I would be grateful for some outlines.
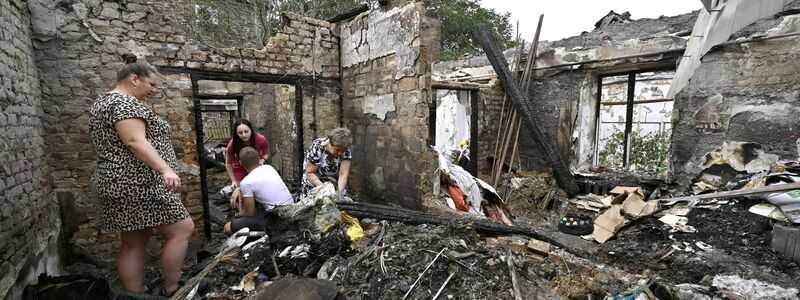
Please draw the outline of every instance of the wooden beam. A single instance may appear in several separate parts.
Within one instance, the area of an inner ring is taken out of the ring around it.
[[[468,82],[450,81],[432,81],[432,89],[458,90],[479,90],[483,86],[487,86],[489,85],[484,85],[473,83]]]
[[[206,265],[202,271],[192,278],[184,285],[171,296],[170,300],[186,299],[190,291],[199,283],[201,279],[205,278],[222,259],[227,255],[238,251],[240,249],[238,247],[234,247],[223,251],[219,252],[208,265]]]
[[[798,182],[785,184],[773,185],[751,189],[746,189],[720,192],[696,195],[681,197],[658,199],[661,203],[670,203],[690,201],[694,200],[717,199],[721,199],[739,197],[786,191],[800,189],[800,182]]]
[[[488,219],[468,216],[452,215],[440,215],[394,207],[358,202],[336,202],[337,207],[351,215],[362,218],[368,218],[393,221],[397,221],[412,224],[423,224],[446,225],[452,222],[456,222],[460,224],[469,224],[477,231],[495,234],[516,234],[523,235],[550,243],[565,249],[571,252],[572,249],[557,241],[552,237],[546,234],[542,233],[531,227],[516,225],[514,226],[504,225]]]
[[[485,24],[480,23],[477,28],[476,33],[477,39],[486,54],[507,94],[512,101],[521,113],[524,124],[529,127],[533,139],[541,152],[546,156],[558,185],[566,192],[568,196],[572,197],[578,194],[579,190],[574,178],[569,169],[568,165],[561,156],[557,149],[555,141],[545,129],[541,119],[534,115],[534,111],[530,106],[528,97],[522,91],[513,78],[506,62],[505,57],[498,48],[491,33]]]

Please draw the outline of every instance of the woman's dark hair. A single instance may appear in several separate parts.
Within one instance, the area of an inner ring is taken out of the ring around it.
[[[134,74],[140,77],[144,78],[148,77],[158,72],[154,68],[146,64],[141,62],[137,62],[137,58],[134,54],[126,53],[121,55],[125,63],[125,65],[118,71],[116,79],[118,83],[126,79],[131,75]]]
[[[238,118],[233,124],[231,131],[231,137],[233,140],[233,151],[234,157],[238,157],[238,154],[244,146],[245,141],[244,141],[238,136],[237,131],[238,126],[242,125],[246,125],[250,129],[251,133],[249,141],[248,140],[249,145],[255,148],[256,146],[256,133],[253,129],[253,127],[250,122],[250,121],[244,118]]]

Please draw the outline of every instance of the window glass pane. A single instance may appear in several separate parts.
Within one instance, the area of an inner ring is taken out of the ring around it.
[[[673,102],[664,100],[675,71],[667,71],[665,72],[649,72],[636,74],[636,81],[634,95],[634,104],[631,135],[632,141],[631,157],[629,169],[637,171],[659,174],[666,173],[668,166],[668,152],[670,143]],[[654,101],[643,103],[641,101]]]
[[[602,79],[601,98],[599,113],[596,154],[596,165],[614,168],[620,168],[624,167],[624,135],[626,120],[627,79],[627,75],[607,77]]]

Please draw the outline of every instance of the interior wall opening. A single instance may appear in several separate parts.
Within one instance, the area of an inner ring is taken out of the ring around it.
[[[477,92],[472,90],[442,89],[433,89],[434,100],[430,109],[430,121],[429,143],[453,162],[472,174],[477,175],[477,101]]]
[[[198,152],[202,153],[200,171],[205,224],[206,237],[210,237],[212,232],[221,232],[221,227],[228,217],[226,212],[229,199],[220,191],[232,183],[225,167],[225,156],[234,131],[233,125],[238,118],[249,119],[255,133],[261,134],[268,140],[270,157],[267,162],[276,169],[292,192],[296,191],[299,186],[301,162],[296,161],[298,157],[295,151],[302,151],[302,132],[296,124],[302,122],[301,91],[297,83],[276,81],[270,79],[248,78],[249,82],[229,80],[219,73],[208,76],[201,74],[192,74],[192,89],[195,102],[196,121],[201,122],[196,126],[199,146]]]

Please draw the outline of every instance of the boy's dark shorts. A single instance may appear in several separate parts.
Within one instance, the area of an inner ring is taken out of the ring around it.
[[[248,217],[236,218],[231,221],[231,231],[235,233],[242,229],[246,227],[250,229],[250,231],[264,231],[264,214],[258,214],[252,217]]]

